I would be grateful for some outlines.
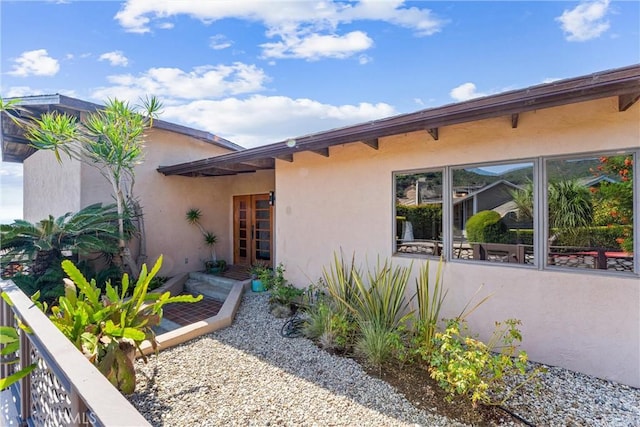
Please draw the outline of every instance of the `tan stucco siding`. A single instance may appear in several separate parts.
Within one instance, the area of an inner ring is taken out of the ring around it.
[[[376,151],[362,144],[331,147],[329,159],[307,152],[295,155],[293,163],[278,161],[276,171],[277,202],[276,209],[277,261],[286,264],[288,279],[300,286],[305,286],[321,277],[322,267],[331,261],[333,252],[342,248],[349,258],[354,250],[361,264],[374,264],[379,255],[382,259],[392,257],[393,207],[392,173],[396,171],[517,159],[529,159],[544,155],[557,155],[640,146],[640,106],[636,104],[626,112],[618,112],[616,98],[602,100],[521,114],[518,127],[512,130],[510,117],[500,118],[441,128],[439,141],[433,140],[426,131],[380,139],[380,149]],[[637,277],[591,274],[575,271],[539,271],[534,269],[477,263],[448,262],[445,269],[445,284],[451,289],[444,315],[456,315],[481,284],[485,284],[482,294],[496,293],[470,320],[472,330],[486,338],[492,331],[494,321],[515,317],[523,320],[524,346],[533,359],[640,387],[640,282]],[[394,257],[394,262],[408,264],[412,259]],[[422,261],[414,258],[414,272]]]
[[[26,221],[37,222],[51,215],[58,217],[68,212],[76,212],[81,208],[80,200],[81,186],[80,179],[81,163],[70,159],[62,154],[62,163],[58,162],[53,152],[47,151],[38,151],[25,160],[23,166],[23,216]]]
[[[164,257],[162,275],[170,276],[183,272],[203,269],[203,261],[209,257],[209,252],[198,229],[185,221],[185,213],[190,208],[199,208],[203,215],[202,226],[218,235],[217,256],[231,262],[232,254],[232,197],[236,194],[262,193],[274,190],[274,172],[268,171],[232,177],[208,178],[189,178],[177,176],[165,176],[157,172],[157,167],[201,159],[227,153],[229,150],[186,136],[152,128],[146,138],[144,161],[136,167],[134,193],[143,207],[147,244],[147,263],[153,263],[161,253]],[[95,203],[114,203],[111,186],[95,167],[66,159],[59,166],[51,152],[37,152],[25,161],[24,183],[25,191],[25,215],[32,220],[38,220],[51,214],[58,215]],[[132,251],[136,254],[136,243],[132,242]]]
[[[158,131],[148,136],[151,142],[147,144],[145,162],[137,168],[135,191],[144,209],[148,256],[151,262],[163,253],[164,261],[162,273],[168,275],[203,269],[203,261],[209,258],[209,252],[197,227],[186,222],[185,215],[190,208],[199,208],[202,213],[202,224],[205,229],[216,234],[218,239],[215,249],[218,258],[231,262],[232,258],[232,194],[248,194],[273,190],[273,170],[265,174],[252,174],[237,176],[196,178],[176,176],[164,176],[156,171],[157,167],[191,161],[223,154],[230,151],[179,135]]]

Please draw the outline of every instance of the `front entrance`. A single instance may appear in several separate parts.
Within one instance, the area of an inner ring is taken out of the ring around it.
[[[250,266],[258,262],[273,267],[273,209],[270,203],[268,194],[259,194],[257,195],[234,196],[234,257],[233,264]]]

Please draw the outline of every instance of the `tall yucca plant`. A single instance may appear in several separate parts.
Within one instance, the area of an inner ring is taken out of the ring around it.
[[[108,100],[104,108],[89,113],[80,120],[72,116],[57,111],[46,113],[32,121],[20,120],[16,122],[25,127],[25,134],[31,145],[40,150],[48,150],[53,152],[60,162],[62,153],[98,169],[111,185],[118,212],[119,256],[124,268],[132,274],[137,274],[139,270],[127,245],[127,234],[125,228],[125,215],[128,205],[132,205],[134,211],[140,210],[133,196],[135,177],[134,167],[142,162],[145,131],[153,126],[153,121],[162,106],[156,97],[142,99],[142,106],[131,106],[126,102],[115,99]],[[0,104],[0,110],[8,113],[15,105]],[[141,213],[136,211],[136,217],[141,217]]]

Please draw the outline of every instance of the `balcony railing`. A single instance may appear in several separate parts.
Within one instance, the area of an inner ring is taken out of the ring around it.
[[[18,319],[30,328],[30,334],[20,329],[21,338],[20,363],[15,365],[2,365],[0,374],[3,378],[25,366],[36,363],[37,367],[31,374],[9,389],[13,398],[5,401],[4,405],[15,403],[18,420],[11,420],[11,425],[48,426],[151,426],[148,422],[130,403],[75,347],[50,321],[12,281],[0,281],[0,289],[6,292],[12,302],[12,306],[0,299],[0,325],[18,327]]]

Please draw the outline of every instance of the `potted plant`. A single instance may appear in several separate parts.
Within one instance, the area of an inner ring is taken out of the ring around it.
[[[187,211],[186,217],[187,222],[198,227],[203,236],[205,245],[209,247],[210,251],[210,258],[204,262],[206,272],[214,274],[218,274],[224,272],[226,268],[226,261],[217,259],[215,248],[217,241],[217,236],[213,233],[211,231],[205,230],[200,221],[202,216],[201,211],[196,208],[192,208]]]
[[[257,292],[262,292],[266,290],[271,278],[272,274],[271,270],[265,265],[260,263],[252,265],[249,272],[250,272],[252,280],[252,291]]]

